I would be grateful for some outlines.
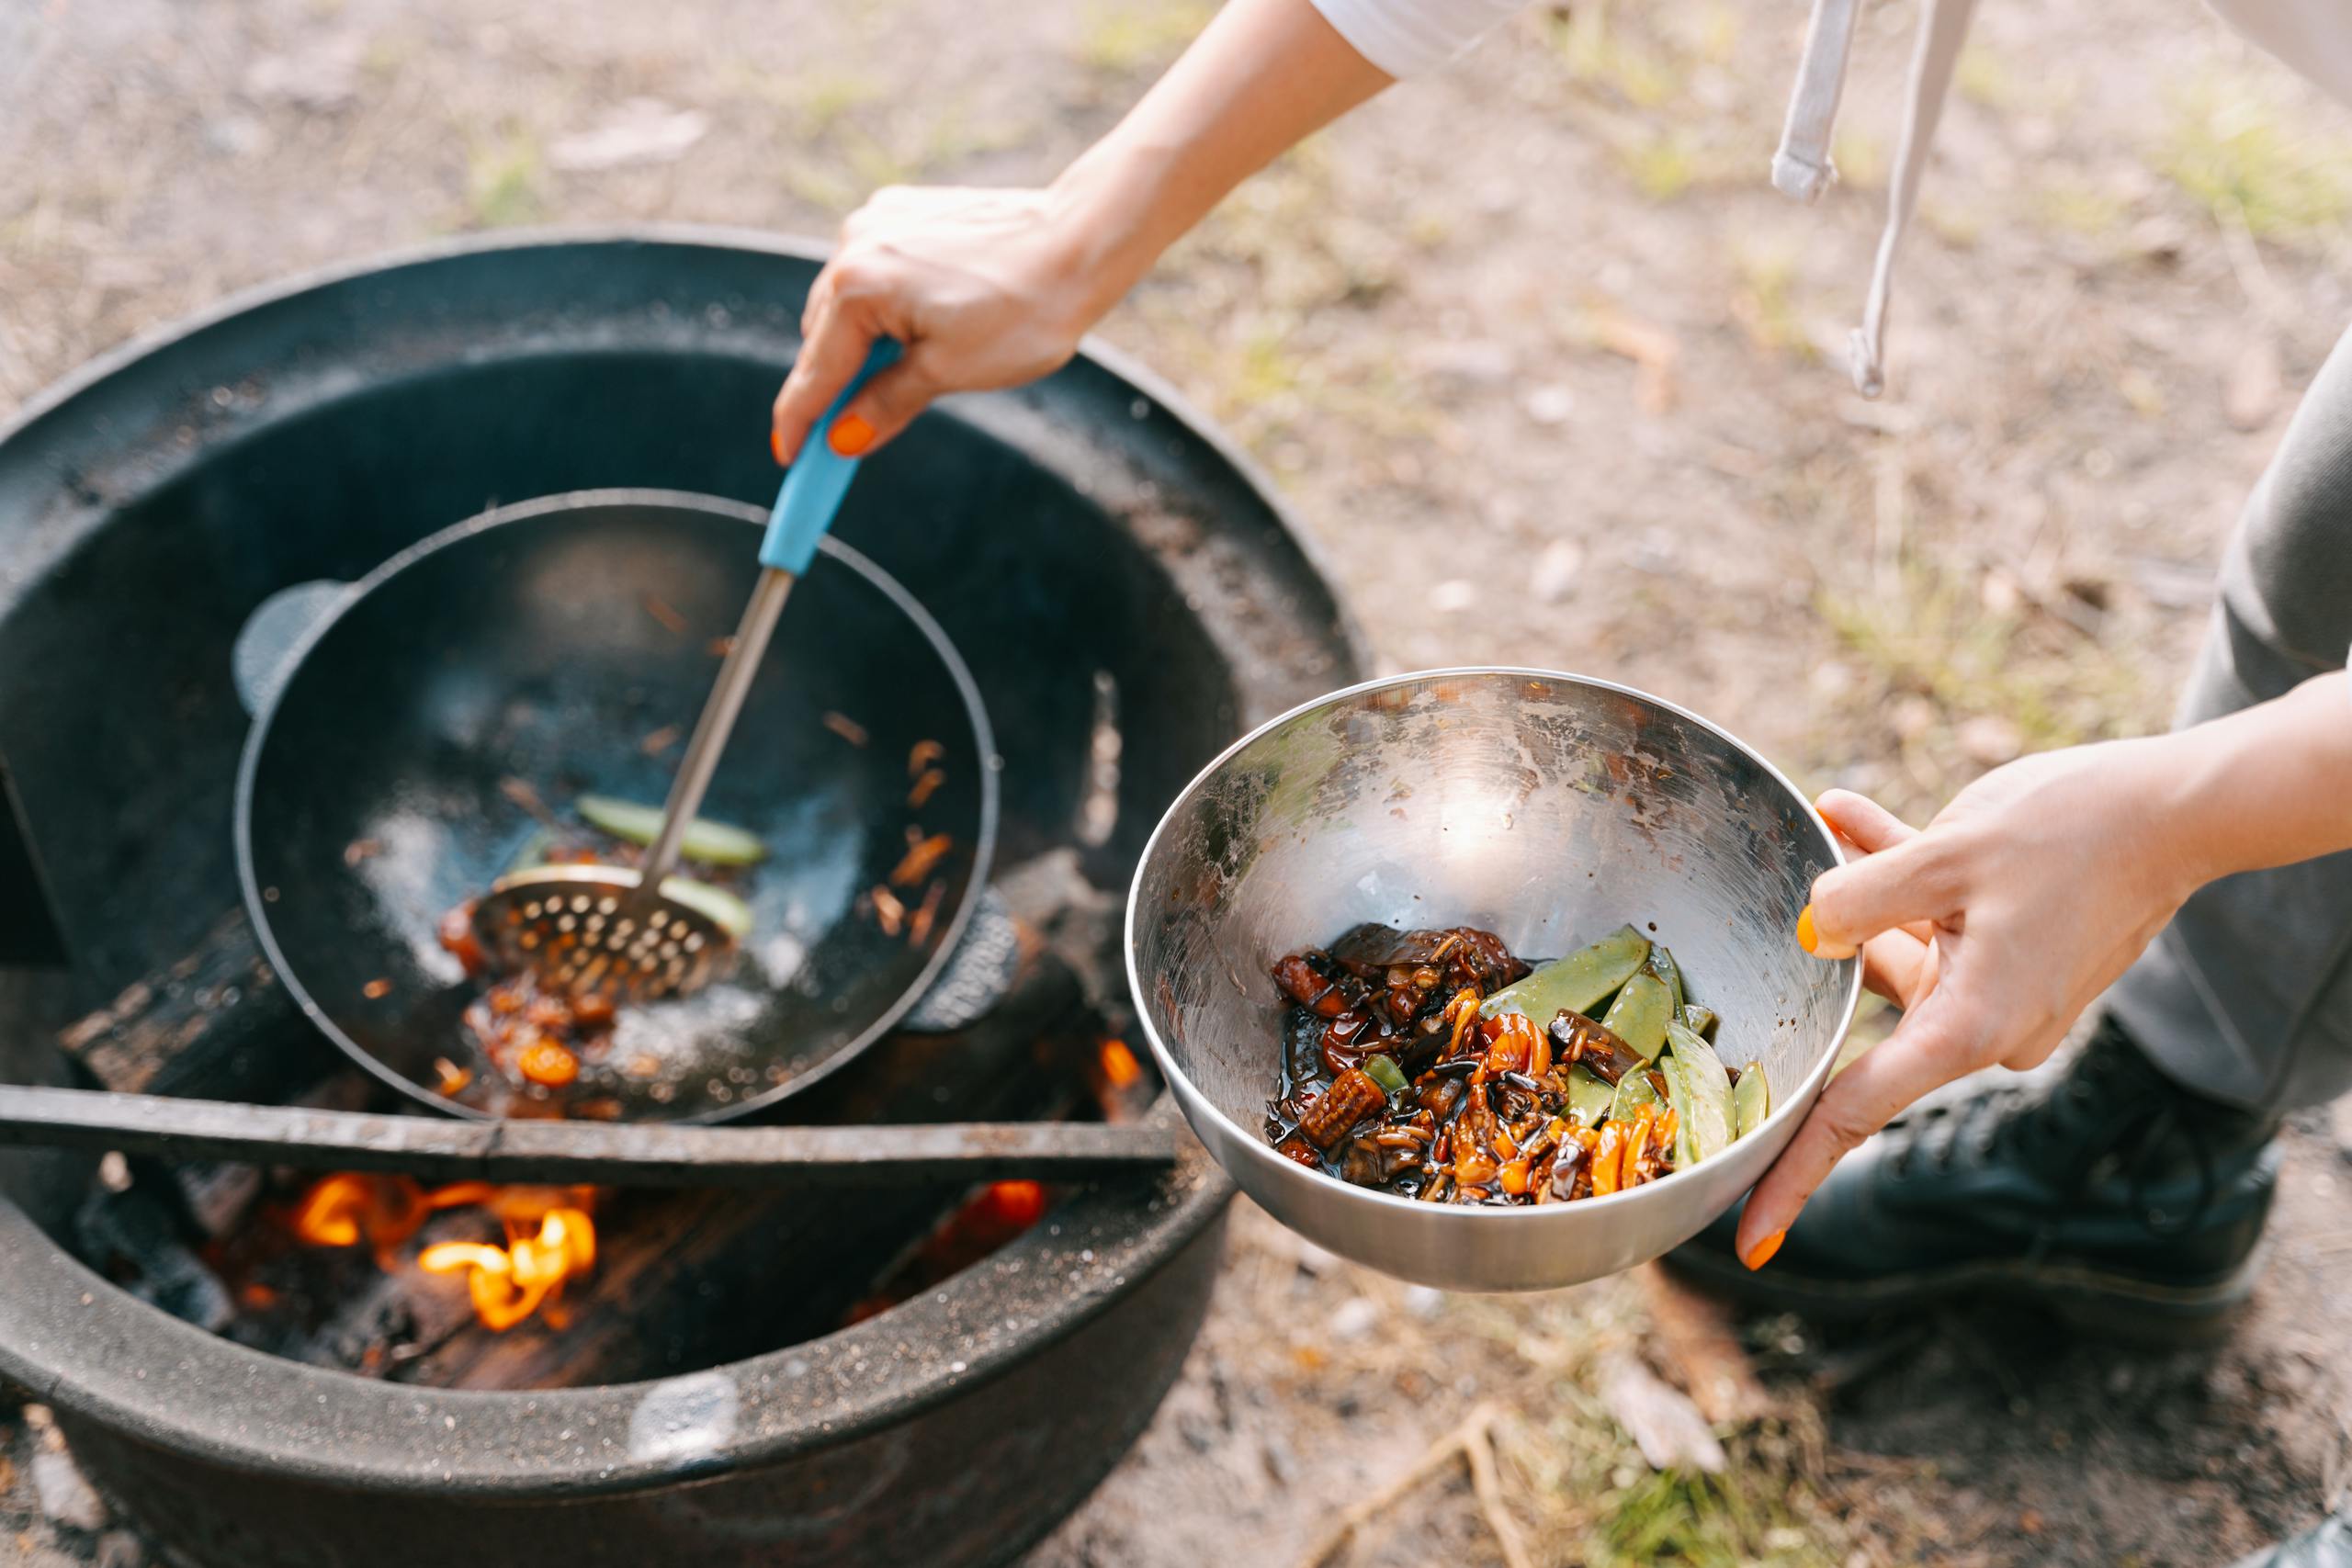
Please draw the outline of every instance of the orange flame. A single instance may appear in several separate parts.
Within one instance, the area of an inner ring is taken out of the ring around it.
[[[1099,1058],[1105,1078],[1112,1088],[1123,1089],[1133,1086],[1142,1077],[1141,1068],[1131,1049],[1121,1040],[1112,1039],[1104,1042],[1100,1048]]]
[[[453,1241],[426,1247],[419,1256],[418,1265],[428,1272],[439,1274],[467,1270],[469,1293],[478,1317],[492,1332],[504,1332],[557,1300],[566,1280],[593,1268],[595,1256],[594,1225],[584,1211],[568,1206],[549,1209],[541,1218],[535,1235],[524,1222],[509,1219],[506,1247]]]
[[[309,1245],[336,1247],[350,1247],[365,1240],[375,1253],[380,1267],[390,1268],[398,1247],[416,1233],[430,1213],[429,1201],[414,1180],[402,1177],[344,1173],[326,1177],[315,1184],[298,1203],[291,1221],[297,1236]]]
[[[990,1183],[979,1206],[988,1215],[1015,1232],[1025,1229],[1042,1216],[1047,1204],[1042,1185],[1034,1180],[1015,1179]]]
[[[307,1245],[338,1247],[368,1243],[387,1272],[399,1266],[398,1248],[413,1237],[435,1212],[461,1207],[484,1207],[503,1223],[505,1245],[452,1241],[425,1247],[416,1259],[420,1267],[435,1275],[469,1270],[468,1285],[478,1318],[492,1331],[503,1331],[557,1303],[564,1283],[594,1267],[596,1235],[587,1211],[594,1197],[591,1190],[496,1186],[483,1181],[461,1181],[427,1191],[406,1177],[341,1173],[322,1179],[298,1201],[291,1219],[295,1235]]]

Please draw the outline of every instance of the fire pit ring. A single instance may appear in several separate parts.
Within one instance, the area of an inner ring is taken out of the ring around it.
[[[38,400],[0,439],[0,749],[23,821],[0,806],[0,836],[37,851],[74,965],[71,1000],[0,976],[0,1077],[54,1082],[64,1064],[51,1030],[185,953],[239,903],[228,825],[244,719],[227,678],[233,636],[253,605],[292,582],[356,576],[430,532],[500,501],[610,487],[664,487],[762,503],[775,488],[762,422],[822,252],[762,236],[670,231],[480,238],[261,291],[110,355]],[[129,1297],[60,1242],[89,1168],[74,1156],[0,1152],[0,1374],[51,1406],[86,1475],[167,1553],[207,1568],[499,1561],[502,1564],[1004,1562],[1052,1527],[1117,1460],[1177,1373],[1209,1298],[1228,1184],[1195,1153],[1149,1188],[1080,1190],[1005,1248],[925,1294],[847,1330],[674,1378],[558,1390],[473,1393],[368,1381],[246,1351]],[[1005,753],[998,882],[1053,866],[1102,892],[1121,889],[1161,807],[1233,734],[1360,674],[1364,647],[1293,525],[1248,462],[1147,377],[1096,348],[1022,392],[951,400],[903,436],[906,460],[865,476],[886,493],[842,534],[931,608],[972,668]],[[258,1095],[280,1051],[243,1043],[214,1077],[157,1091]],[[1088,979],[1107,1007],[1119,993],[1114,962]],[[122,882],[182,895],[127,903]]]

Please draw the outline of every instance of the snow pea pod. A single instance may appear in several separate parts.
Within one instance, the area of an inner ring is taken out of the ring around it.
[[[1670,993],[1672,1009],[1679,1012],[1687,1001],[1684,978],[1681,970],[1668,949],[1662,944],[1653,944],[1646,966],[1649,972],[1666,984]]]
[[[1679,1115],[1677,1168],[1687,1168],[1727,1148],[1736,1134],[1733,1090],[1727,1072],[1711,1045],[1678,1021],[1668,1024],[1669,1085]]]
[[[1601,1023],[1647,1060],[1655,1060],[1665,1044],[1667,1028],[1673,1011],[1672,994],[1665,982],[1646,969],[1634,974],[1624,984]]]
[[[745,829],[697,817],[686,829],[681,852],[686,859],[711,865],[732,866],[751,865],[764,858],[767,852],[760,838]],[[662,808],[601,795],[582,795],[575,803],[580,815],[594,826],[616,837],[642,845],[650,845],[659,835],[664,817]]]
[[[1742,1070],[1733,1092],[1737,1136],[1744,1137],[1763,1122],[1770,1113],[1770,1095],[1764,1070],[1759,1061],[1751,1060]]]
[[[1666,1100],[1659,1093],[1648,1070],[1628,1072],[1619,1082],[1609,1112],[1610,1119],[1631,1122],[1645,1108],[1657,1114],[1666,1110]]]
[[[1589,1014],[1595,1005],[1626,984],[1649,958],[1651,943],[1628,925],[1593,945],[1540,967],[1523,978],[1493,993],[1478,1009],[1481,1019],[1494,1019],[1515,1011],[1546,1022],[1562,1010]]]
[[[1580,1063],[1570,1069],[1567,1077],[1569,1107],[1572,1119],[1584,1127],[1596,1127],[1610,1115],[1616,1090]]]

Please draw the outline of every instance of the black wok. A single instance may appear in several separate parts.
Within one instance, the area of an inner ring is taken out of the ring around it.
[[[540,1109],[470,1048],[462,1010],[481,993],[436,938],[442,917],[553,836],[586,838],[571,803],[591,792],[658,805],[718,664],[711,641],[730,632],[758,571],[759,509],[663,491],[595,491],[497,509],[419,542],[355,583],[290,588],[256,611],[238,646],[239,681],[254,716],[236,788],[236,847],[246,901],[266,954],[319,1029],[377,1077],[436,1109],[476,1116]],[[830,540],[783,615],[703,812],[754,831],[769,853],[739,885],[754,919],[731,974],[688,998],[623,1010],[612,1048],[562,1094],[638,1120],[723,1121],[775,1103],[842,1066],[907,1014],[947,966],[984,886],[998,818],[997,759],[977,688],[943,632],[907,593],[856,551]],[[939,833],[954,847],[903,898],[911,908],[934,879],[944,889],[924,941],[886,931],[870,900],[918,837]],[[910,804],[910,752],[935,741],[945,781],[917,808]],[[471,1067],[474,1081],[445,1097],[439,1060]]]

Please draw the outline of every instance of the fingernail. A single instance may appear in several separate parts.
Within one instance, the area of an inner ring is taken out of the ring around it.
[[[1783,1229],[1772,1233],[1757,1243],[1742,1261],[1750,1271],[1758,1270],[1775,1256],[1785,1239],[1787,1232]]]
[[[870,423],[860,416],[853,413],[843,415],[833,423],[829,433],[828,441],[832,450],[841,457],[855,457],[863,453],[873,442],[876,434]]]
[[[781,467],[788,463],[781,430],[771,429],[771,446],[775,460]]]
[[[1796,936],[1800,945],[1807,953],[1830,962],[1854,957],[1857,952],[1855,948],[1839,943],[1826,942],[1819,936],[1815,921],[1812,908],[1809,904],[1802,909],[1796,924]]]

